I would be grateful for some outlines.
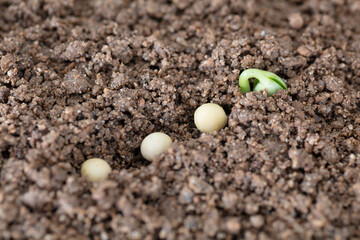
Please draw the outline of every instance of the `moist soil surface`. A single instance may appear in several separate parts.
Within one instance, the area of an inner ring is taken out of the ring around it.
[[[159,1],[67,0],[1,0],[0,8],[0,239],[281,239],[360,239],[360,2],[356,0],[263,1],[245,0],[185,0]],[[270,97],[266,92],[240,94],[237,80],[241,72],[250,67],[276,72],[287,83],[288,88]],[[192,120],[195,109],[206,102],[218,103],[228,114],[228,125],[218,133],[201,134]],[[171,147],[152,162],[145,161],[140,154],[140,145],[145,136],[156,131],[167,133],[174,141]],[[113,170],[108,180],[93,185],[78,174],[81,163],[92,156],[107,160]]]

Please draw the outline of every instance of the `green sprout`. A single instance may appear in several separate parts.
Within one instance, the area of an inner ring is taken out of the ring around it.
[[[249,80],[250,78],[254,78],[255,80],[253,84],[253,91],[255,91],[259,92],[262,90],[267,90],[269,95],[273,95],[277,90],[286,89],[287,89],[287,87],[285,83],[280,77],[275,74],[271,72],[261,70],[257,69],[248,69],[244,71],[240,75],[239,79],[239,83],[240,89],[242,93],[246,93],[251,91],[250,86]]]

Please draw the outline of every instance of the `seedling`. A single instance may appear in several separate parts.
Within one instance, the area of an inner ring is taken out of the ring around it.
[[[252,86],[253,91],[255,91],[259,92],[262,90],[267,90],[269,95],[273,95],[277,90],[286,89],[287,89],[287,87],[285,83],[280,77],[275,74],[271,72],[261,70],[257,69],[248,69],[244,71],[240,75],[239,79],[239,83],[240,89],[242,93],[246,93],[251,91],[249,80],[250,78],[254,78],[253,88]]]

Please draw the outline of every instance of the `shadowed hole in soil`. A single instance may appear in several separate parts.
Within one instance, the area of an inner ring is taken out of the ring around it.
[[[10,155],[9,149],[5,150],[1,152],[0,165],[0,177],[1,175],[2,167],[3,167],[8,159],[9,159]]]
[[[10,157],[10,153],[8,148],[7,150],[1,152],[2,158],[4,159],[8,159]]]

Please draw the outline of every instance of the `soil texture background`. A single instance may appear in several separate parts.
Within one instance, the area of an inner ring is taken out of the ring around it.
[[[360,239],[360,1],[356,0],[152,0],[0,0],[0,239],[208,239]],[[237,80],[241,72],[250,67],[274,72],[285,80],[289,88],[269,97],[265,92],[240,94]],[[228,115],[228,125],[217,134],[201,134],[194,125],[193,115],[196,108],[207,102],[217,103],[223,107]],[[140,157],[140,143],[145,136],[156,131],[166,132],[174,141],[170,149],[151,163]],[[113,167],[109,180],[93,185],[80,176],[79,169],[83,161],[94,156],[104,159]]]

